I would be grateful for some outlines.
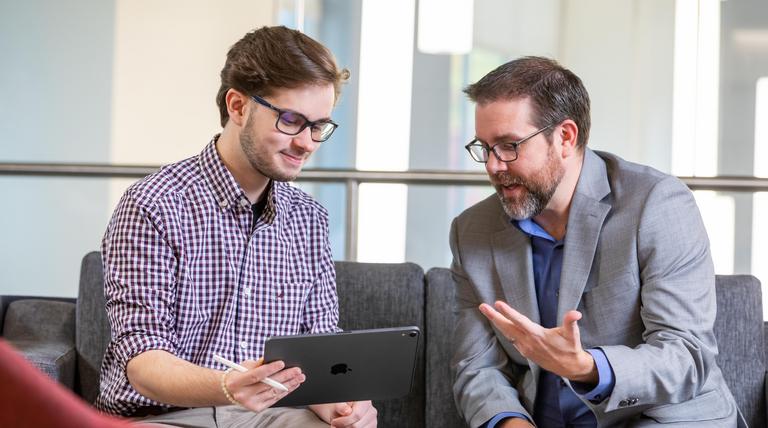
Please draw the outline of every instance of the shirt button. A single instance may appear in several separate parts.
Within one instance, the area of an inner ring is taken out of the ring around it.
[[[251,293],[251,289],[250,287],[246,287],[244,290],[244,294],[247,296],[249,296]]]
[[[241,341],[240,343],[240,347],[244,349],[246,349],[248,345],[246,341]]]
[[[220,201],[219,204],[220,208],[225,209],[229,207],[229,203],[226,201]]]
[[[250,208],[251,204],[250,203],[247,199],[240,199],[240,203],[241,207],[246,208]]]

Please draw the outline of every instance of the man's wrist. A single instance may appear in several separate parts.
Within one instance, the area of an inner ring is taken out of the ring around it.
[[[577,366],[580,368],[574,374],[568,377],[569,380],[587,384],[597,384],[599,380],[598,369],[593,356],[589,352],[582,350],[579,356]]]

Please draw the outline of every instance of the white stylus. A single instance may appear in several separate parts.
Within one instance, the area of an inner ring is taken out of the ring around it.
[[[218,362],[240,372],[246,372],[249,370],[243,366],[236,363],[216,354],[213,354],[213,359]],[[261,382],[281,391],[288,392],[289,390],[286,386],[266,376]]]

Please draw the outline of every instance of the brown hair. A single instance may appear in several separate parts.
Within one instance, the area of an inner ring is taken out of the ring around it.
[[[482,104],[503,100],[528,97],[531,101],[534,113],[534,125],[540,128],[569,119],[575,122],[579,130],[577,145],[582,148],[588,142],[590,126],[590,101],[589,96],[579,77],[552,59],[532,56],[521,58],[505,63],[486,75],[477,82],[466,87],[464,91],[472,101]]]
[[[221,126],[225,126],[229,118],[225,99],[228,89],[234,89],[247,94],[265,97],[273,94],[277,88],[295,88],[306,85],[334,84],[336,101],[340,94],[341,86],[349,77],[349,71],[345,69],[339,70],[332,53],[320,43],[298,31],[281,26],[271,27],[266,26],[248,33],[231,47],[227,54],[226,62],[220,74],[221,84],[216,99],[220,114]]]

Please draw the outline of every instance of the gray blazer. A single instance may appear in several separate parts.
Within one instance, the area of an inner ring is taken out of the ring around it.
[[[706,232],[692,194],[680,180],[650,168],[624,161],[614,155],[586,150],[582,170],[571,204],[565,241],[557,319],[561,320],[568,310],[578,309],[584,316],[579,322],[583,348],[602,348],[616,376],[612,395],[597,405],[584,401],[595,413],[599,426],[651,426],[659,424],[687,422],[677,426],[735,427],[743,424],[734,400],[715,361],[717,346],[713,331],[716,312],[714,271]],[[536,323],[540,322],[533,276],[530,238],[511,224],[495,194],[464,211],[452,223],[450,242],[453,255],[452,271],[457,284],[456,307],[458,322],[454,338],[456,350],[451,366],[454,373],[454,396],[459,410],[471,427],[477,427],[504,410],[531,415],[541,368],[525,358],[479,313],[478,304],[503,300]]]

